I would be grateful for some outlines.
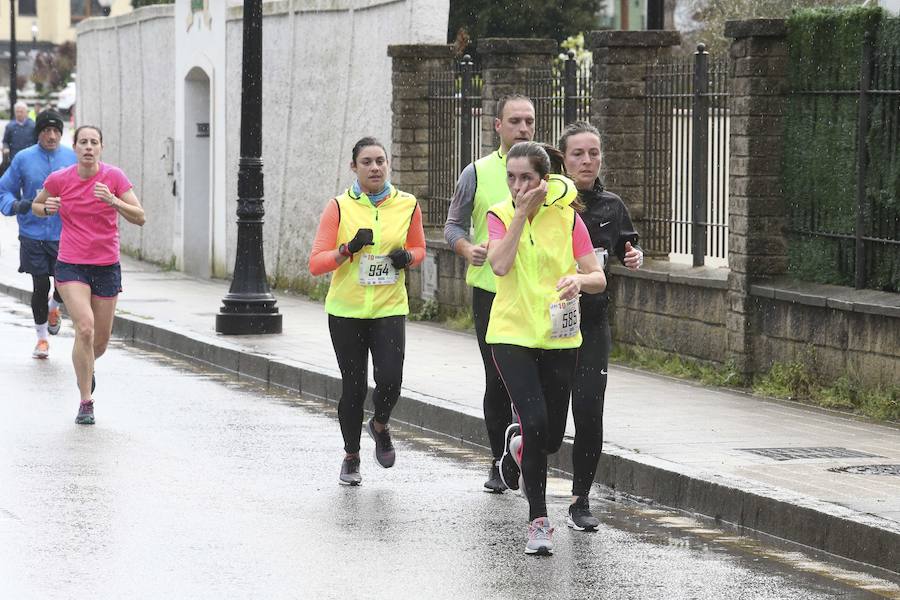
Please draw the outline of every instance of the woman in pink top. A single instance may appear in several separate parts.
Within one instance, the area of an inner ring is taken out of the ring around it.
[[[144,225],[145,214],[130,182],[122,171],[116,167],[100,162],[103,147],[101,130],[93,126],[81,126],[76,130],[74,138],[77,164],[53,173],[47,178],[32,206],[33,213],[41,218],[58,214],[63,222],[55,279],[76,331],[73,358],[81,400],[76,424],[94,424],[93,399],[94,363],[105,351],[111,334],[117,297],[121,290],[118,221],[120,215],[133,224]]]

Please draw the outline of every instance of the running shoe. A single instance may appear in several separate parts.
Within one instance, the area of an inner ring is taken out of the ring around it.
[[[530,523],[528,527],[528,538],[525,549],[525,554],[551,556],[553,552],[552,535],[555,529],[550,526],[548,517],[539,517]]]
[[[92,400],[88,402],[82,402],[80,405],[79,411],[75,421],[78,424],[91,425],[95,424],[94,411],[94,405]]]
[[[502,483],[509,489],[515,490],[519,490],[519,479],[521,472],[519,451],[521,447],[521,437],[519,434],[520,429],[518,423],[513,423],[507,427],[505,434],[505,446],[504,453],[500,461],[499,472]],[[513,441],[517,439],[515,450],[512,451]]]
[[[345,457],[342,463],[339,481],[340,485],[357,486],[361,484],[360,465],[360,460],[358,456],[353,457]]]
[[[49,356],[49,342],[46,340],[39,340],[36,345],[33,351],[32,356],[38,359],[47,359]]]
[[[386,425],[382,432],[377,432],[374,427],[374,417],[368,421],[366,428],[369,434],[375,442],[375,458],[380,465],[385,468],[389,468],[393,466],[395,462],[395,451],[392,442],[389,429]]]
[[[500,476],[500,472],[498,464],[500,460],[494,459],[489,470],[489,478],[484,484],[484,492],[502,494],[507,488]]]
[[[61,314],[59,308],[49,309],[48,318],[48,331],[50,335],[56,335],[59,333],[61,326]]]
[[[575,503],[570,504],[566,518],[566,523],[568,527],[578,531],[595,531],[600,523],[599,519],[593,516],[590,510],[588,496],[579,496]]]

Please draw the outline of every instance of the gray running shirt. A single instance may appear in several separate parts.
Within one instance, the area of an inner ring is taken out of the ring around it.
[[[447,218],[444,229],[444,236],[451,248],[455,250],[455,244],[460,239],[469,239],[474,201],[477,185],[477,176],[475,171],[474,164],[470,163],[462,172],[459,177],[449,206]]]

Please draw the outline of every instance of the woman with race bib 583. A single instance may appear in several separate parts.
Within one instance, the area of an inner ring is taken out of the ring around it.
[[[488,260],[497,278],[497,292],[492,306],[486,338],[518,417],[521,435],[508,443],[508,450],[520,467],[524,491],[529,503],[529,527],[525,552],[529,554],[552,554],[552,530],[549,522],[546,501],[547,456],[557,451],[561,445],[566,425],[569,398],[581,337],[579,326],[579,295],[582,291],[596,293],[605,290],[606,279],[594,253],[586,228],[572,205],[578,196],[574,184],[565,177],[550,174],[551,162],[546,150],[534,142],[522,142],[513,146],[507,156],[507,182],[510,194],[507,200],[493,206],[488,213],[489,242]],[[517,488],[517,483],[504,477],[507,486]]]

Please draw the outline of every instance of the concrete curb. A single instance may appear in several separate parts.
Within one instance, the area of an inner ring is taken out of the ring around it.
[[[693,470],[687,467],[605,444],[597,476],[597,482],[620,493],[649,499],[666,506],[706,515],[715,519],[802,544],[821,551],[882,568],[894,574],[900,574],[900,526],[890,521],[746,480]],[[175,357],[305,395],[337,403],[341,389],[340,378],[313,365],[250,351],[217,336],[206,336],[131,315],[116,315],[112,334],[127,343],[150,348]],[[465,443],[488,447],[488,442],[480,414],[470,414],[471,410],[448,401],[405,390],[391,418],[402,423],[451,437]],[[559,452],[550,457],[550,467],[570,474],[572,443],[568,437]],[[0,283],[0,291],[28,305],[31,292]]]

